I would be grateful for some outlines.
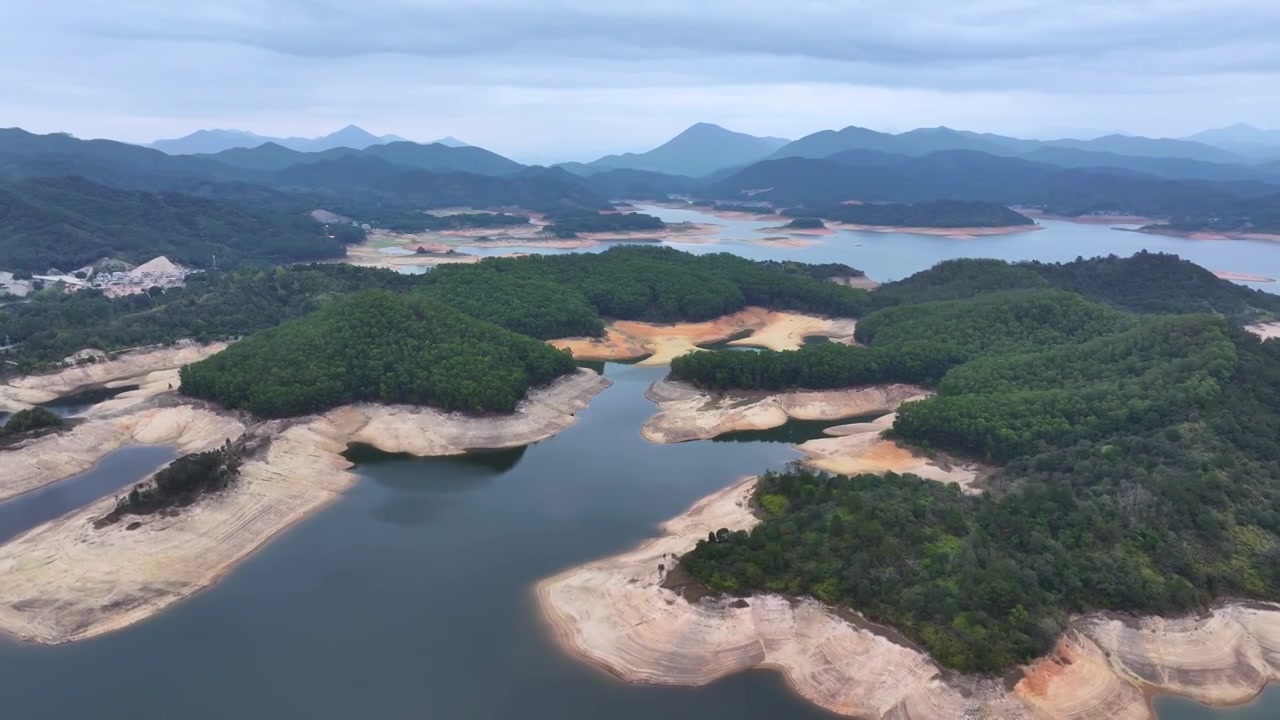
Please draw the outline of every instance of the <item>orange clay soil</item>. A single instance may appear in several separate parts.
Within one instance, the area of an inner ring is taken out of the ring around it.
[[[617,321],[610,323],[603,338],[564,338],[550,341],[553,346],[570,350],[578,360],[604,361],[629,360],[643,357],[642,365],[664,365],[680,355],[697,350],[699,345],[719,343],[749,331],[752,336],[732,343],[779,350],[796,349],[802,344],[805,336],[825,336],[841,342],[852,342],[855,320],[836,319],[750,307],[736,313],[713,320],[699,323],[657,324],[629,321]]]

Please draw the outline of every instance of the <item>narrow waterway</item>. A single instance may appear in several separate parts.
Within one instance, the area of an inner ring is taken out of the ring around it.
[[[673,446],[650,445],[639,437],[639,426],[655,411],[643,390],[666,370],[610,363],[603,367],[616,384],[582,412],[580,422],[554,438],[526,449],[455,459],[422,460],[355,451],[361,481],[343,499],[266,546],[217,585],[146,622],[90,641],[52,648],[0,639],[0,718],[194,719],[243,718],[505,720],[517,718],[727,720],[815,719],[832,717],[792,694],[776,672],[745,672],[704,688],[632,687],[560,651],[544,626],[531,591],[533,583],[571,566],[621,551],[657,534],[657,525],[742,476],[782,466],[796,457],[787,443],[814,436],[822,424],[798,424],[776,431]],[[849,263],[881,281],[902,278],[946,258],[967,256],[1054,260],[1146,249],[1178,253],[1206,267],[1280,277],[1280,243],[1193,241],[1112,231],[1106,227],[1048,222],[1042,232],[968,240],[900,234],[842,232],[821,238],[810,248],[761,247],[743,242],[681,246],[693,252],[733,252],[755,258]],[[170,458],[159,448],[134,448],[106,459],[93,472],[0,505],[0,538],[12,535],[130,485]],[[1268,689],[1250,706],[1215,710],[1172,696],[1155,698],[1160,720],[1258,720],[1280,716],[1280,689]],[[778,223],[743,223],[688,211],[640,208],[668,219],[719,223],[732,241],[767,236],[756,231]]]
[[[119,450],[104,458],[88,471],[0,503],[0,542],[5,542],[39,525],[81,508],[103,497],[118,494],[136,482],[146,477],[177,457],[174,449],[163,446],[135,446]]]

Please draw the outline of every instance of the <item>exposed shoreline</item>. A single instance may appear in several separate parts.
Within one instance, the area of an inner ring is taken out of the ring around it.
[[[1143,227],[1135,229],[1117,228],[1118,230],[1154,235],[1159,235],[1197,240],[1217,241],[1248,240],[1270,242],[1280,242],[1280,234],[1239,231],[1187,231],[1157,226],[1155,227]]]
[[[1275,283],[1277,279],[1258,275],[1229,271],[1215,270],[1211,271],[1217,278],[1234,282],[1255,283]]]
[[[53,372],[17,377],[0,386],[0,411],[16,412],[38,404],[47,403],[90,386],[120,387],[131,384],[140,384],[139,390],[123,394],[112,401],[112,408],[123,407],[129,399],[140,400],[155,394],[162,380],[166,386],[171,382],[176,383],[176,371],[184,365],[201,360],[225,349],[227,343],[221,342],[202,345],[189,340],[183,340],[167,346],[143,348],[122,353],[113,358],[69,367]],[[171,378],[160,373],[172,373]]]
[[[1263,340],[1267,340],[1276,338],[1280,338],[1280,321],[1275,321],[1250,325],[1245,327],[1246,330]]]
[[[351,405],[310,417],[262,423],[246,431],[270,439],[265,449],[243,463],[238,480],[225,490],[208,496],[176,513],[139,516],[140,528],[122,522],[95,529],[92,522],[114,508],[114,499],[108,497],[33,529],[0,546],[0,630],[26,641],[57,644],[89,638],[139,622],[210,586],[276,536],[333,502],[358,480],[351,462],[342,455],[351,443],[363,443],[387,452],[431,456],[458,455],[472,450],[517,447],[547,439],[576,422],[576,414],[612,382],[590,371],[585,369],[530,393],[513,415],[472,417],[412,406]],[[224,419],[218,433],[201,433],[200,442],[221,445],[232,416],[180,404],[174,407],[136,408],[96,422],[109,424],[136,420],[148,413],[200,412]],[[129,442],[113,447],[92,443],[92,437],[66,435],[90,464]]]
[[[994,227],[970,227],[948,228],[897,226],[869,225],[833,222],[829,224],[837,229],[863,232],[894,233],[915,234],[946,237],[960,239],[968,239],[989,236],[996,236],[1038,231],[1046,228],[1038,224]]]
[[[877,413],[892,413],[904,402],[926,396],[929,391],[916,386],[900,384],[833,390],[772,393],[709,393],[684,383],[663,378],[653,383],[645,395],[657,405],[657,413],[642,425],[641,436],[659,445],[710,439],[731,432],[750,430],[765,430],[780,427],[790,420],[821,420],[834,421]]]
[[[946,672],[919,651],[892,641],[844,610],[836,611],[814,600],[759,594],[742,599],[708,598],[692,603],[664,585],[659,563],[668,568],[702,538],[720,528],[749,529],[759,522],[749,506],[756,479],[750,477],[699,501],[685,513],[662,525],[662,534],[629,551],[571,569],[537,583],[534,590],[553,637],[567,652],[632,683],[698,686],[753,667],[778,670],[798,695],[836,714],[891,720],[951,720],[964,717],[1140,720],[1154,717],[1149,698],[1155,693],[1177,694],[1212,706],[1247,703],[1269,682],[1280,678],[1280,605],[1226,602],[1202,617],[1137,619],[1099,614],[1073,618],[1053,653],[1024,668],[1010,691],[1000,681]]]
[[[698,346],[729,341],[733,345],[759,346],[774,350],[798,349],[806,336],[824,336],[836,342],[852,343],[856,321],[851,320],[768,310],[760,307],[749,307],[730,315],[699,323],[658,324],[633,321],[616,321],[609,324],[603,338],[562,338],[549,341],[553,346],[571,351],[576,359],[592,361],[622,361],[642,358],[640,365],[667,365],[674,357],[697,350]],[[733,340],[744,333],[751,333],[749,337]]]
[[[1168,219],[1159,219],[1136,215],[1098,215],[1064,216],[1047,213],[1036,210],[1014,206],[1010,209],[1032,218],[1092,225],[1098,224],[1109,225],[1147,225],[1165,223]]]

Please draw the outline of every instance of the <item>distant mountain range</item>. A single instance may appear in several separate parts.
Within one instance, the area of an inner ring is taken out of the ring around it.
[[[582,176],[613,169],[631,169],[694,177],[700,177],[724,168],[748,164],[764,158],[789,143],[785,138],[759,137],[732,131],[711,123],[697,123],[665,143],[647,152],[606,156],[590,163],[565,163],[560,166]]]
[[[791,157],[820,158],[851,150],[870,150],[912,156],[950,150],[973,150],[996,155],[1017,156],[1048,148],[1063,148],[1090,152],[1152,158],[1179,158],[1218,163],[1245,163],[1247,158],[1228,150],[1191,140],[1157,139],[1115,134],[1089,140],[1069,139],[1042,141],[954,130],[946,127],[918,129],[899,134],[884,133],[853,126],[838,131],[828,130],[815,133],[783,146],[769,157],[776,159]]]
[[[376,138],[355,127],[315,141],[370,145],[302,151],[272,140],[211,153],[177,154],[110,140],[81,140],[67,134],[38,135],[19,129],[0,129],[0,191],[1,215],[15,207],[39,231],[31,235],[17,225],[9,229],[36,243],[26,259],[32,267],[75,254],[75,232],[61,232],[61,225],[104,238],[124,212],[121,191],[180,195],[126,203],[130,209],[160,203],[167,207],[198,208],[210,227],[218,226],[218,245],[243,222],[288,229],[288,237],[310,238],[291,223],[318,208],[360,220],[454,206],[552,213],[567,208],[607,210],[612,199],[664,199],[674,194],[734,203],[767,201],[780,208],[833,210],[846,201],[911,203],[958,201],[1032,207],[1057,215],[1135,215],[1172,219],[1179,230],[1203,228],[1280,231],[1280,161],[1246,161],[1240,154],[1199,141],[1110,136],[1088,141],[1038,141],[938,128],[891,134],[854,127],[817,133],[792,142],[737,133],[700,123],[650,152],[613,156],[586,165],[526,166],[483,148]],[[1253,128],[1233,127],[1201,134],[1202,140],[1271,146],[1273,134]],[[35,207],[57,192],[75,198],[55,213],[43,214]],[[140,231],[111,235],[110,248],[127,249],[126,236]],[[79,208],[84,217],[71,222],[68,208]],[[183,204],[187,195],[213,205]],[[83,249],[105,253],[90,242]]]
[[[247,131],[231,129],[200,130],[181,138],[156,141],[147,146],[174,155],[214,154],[237,148],[254,148],[269,143],[299,152],[321,152],[337,148],[348,148],[360,150],[376,145],[398,142],[406,142],[405,138],[394,135],[376,136],[355,125],[350,125],[333,133],[315,138],[290,137],[282,138],[263,136]],[[468,144],[449,136],[432,142],[451,147],[464,147]]]
[[[369,145],[364,148],[337,147],[317,152],[302,152],[271,142],[251,148],[233,148],[218,153],[194,156],[247,170],[275,171],[296,165],[314,163],[349,156],[376,157],[404,167],[446,172],[467,172],[485,175],[511,175],[526,166],[484,149],[463,144],[450,146],[442,143],[420,144],[404,141],[395,141],[390,143]]]
[[[1184,139],[1199,142],[1221,148],[1244,156],[1253,157],[1270,158],[1280,160],[1280,130],[1264,130],[1245,123],[1240,123],[1231,126],[1204,131]]]

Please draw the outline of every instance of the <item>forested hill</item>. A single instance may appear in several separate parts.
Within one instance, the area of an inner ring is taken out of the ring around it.
[[[67,271],[108,257],[140,264],[161,254],[180,264],[201,268],[211,265],[215,255],[221,267],[232,267],[245,262],[278,263],[339,257],[345,253],[344,243],[363,240],[363,233],[351,227],[328,228],[306,215],[265,211],[235,203],[221,202],[175,193],[154,193],[119,190],[98,185],[82,178],[69,177],[0,184],[0,266],[6,269],[42,272],[54,267]]]
[[[871,297],[875,308],[900,304],[962,299],[1008,290],[1054,287],[1076,293],[1090,300],[1117,308],[1144,314],[1210,313],[1223,316],[1234,324],[1242,325],[1280,318],[1280,296],[1221,279],[1202,267],[1174,255],[1141,251],[1129,257],[1106,256],[1059,263],[1028,262],[1016,263],[985,259],[959,259],[946,261],[907,278],[880,286]]]
[[[425,277],[424,290],[481,318],[543,339],[600,333],[599,318],[661,322],[704,321],[732,313],[750,305],[847,317],[860,317],[870,304],[868,293],[816,278],[820,267],[813,274],[799,273],[794,265],[756,262],[726,253],[695,255],[668,248],[622,245],[598,254],[582,253],[490,259],[474,265],[442,266]],[[589,308],[597,319],[593,324],[582,309]]]
[[[435,172],[398,165],[380,157],[350,156],[309,164],[293,166],[260,179],[262,184],[279,189],[321,193],[345,202],[372,202],[421,210],[449,207],[468,207],[483,208],[510,207],[539,211],[570,207],[610,209],[611,205],[572,176],[565,178],[546,175],[520,175],[500,177],[459,172]]]
[[[576,370],[571,356],[546,344],[475,319],[451,307],[422,296],[367,291],[334,301],[315,313],[252,336],[203,361],[182,368],[182,393],[268,417],[297,416],[355,402],[408,403],[469,412],[512,412],[529,389]]]
[[[917,203],[938,200],[978,201],[1037,208],[1054,215],[1125,214],[1159,218],[1239,217],[1242,203],[1277,194],[1277,185],[1264,182],[1216,182],[1165,179],[1139,172],[1107,168],[1066,168],[1046,163],[965,150],[951,150],[914,158],[865,152],[820,159],[793,157],[756,163],[704,186],[702,196],[729,201],[768,201],[777,206],[827,207],[847,201]]]
[[[450,305],[477,318],[538,339],[602,334],[605,317],[662,322],[707,320],[754,305],[855,317],[864,313],[870,302],[868,293],[822,280],[829,275],[849,276],[858,272],[843,266],[809,266],[797,263],[761,263],[726,254],[698,256],[661,247],[620,246],[603,253],[492,259],[474,265],[445,265],[424,276],[407,276],[388,271],[334,264],[196,274],[184,288],[170,289],[155,297],[143,294],[109,300],[96,291],[42,295],[33,302],[0,307],[0,336],[8,336],[18,347],[6,355],[17,372],[28,372],[50,365],[86,347],[112,351],[188,338],[204,341],[240,337],[307,314],[344,295],[376,287],[399,293],[417,292]]]
[[[789,353],[700,352],[676,360],[672,374],[715,387],[829,386],[910,380],[936,386],[936,396],[901,407],[892,431],[902,440],[931,451],[984,460],[998,468],[981,496],[909,476],[833,478],[800,470],[761,479],[759,500],[771,515],[751,533],[718,533],[680,562],[693,576],[714,590],[735,593],[766,591],[818,597],[897,628],[948,667],[996,674],[1049,652],[1068,614],[1098,610],[1169,615],[1196,611],[1226,596],[1280,601],[1280,379],[1280,342],[1260,342],[1223,316],[1250,313],[1248,291],[1189,270],[1173,257],[1143,255],[1046,266],[957,260],[887,287],[889,306],[858,321],[858,338],[866,347],[816,346]],[[1219,313],[1174,314],[1187,307]],[[1078,288],[1088,298],[1052,286]]]
[[[848,224],[895,227],[940,228],[998,228],[1036,225],[1032,219],[1001,205],[986,202],[970,201],[939,200],[920,204],[844,204],[819,208],[791,208],[782,213],[788,217],[803,218],[814,217]]]

